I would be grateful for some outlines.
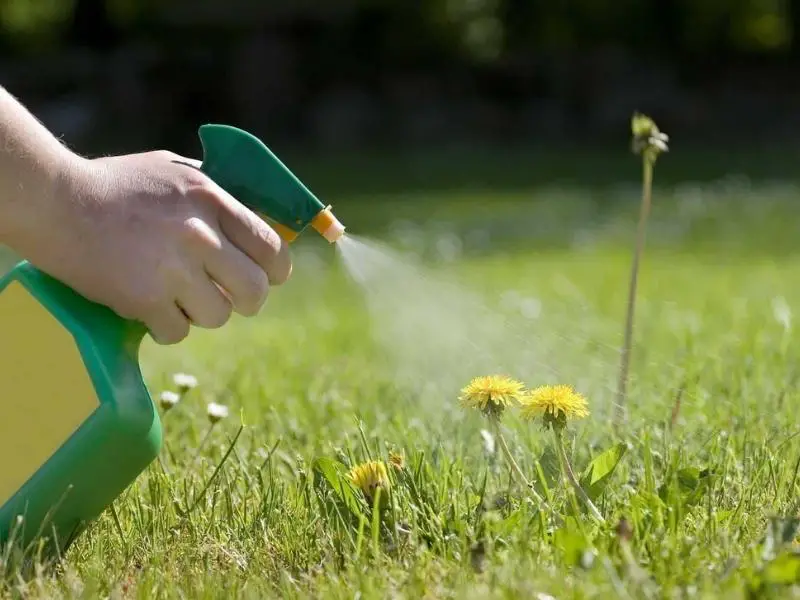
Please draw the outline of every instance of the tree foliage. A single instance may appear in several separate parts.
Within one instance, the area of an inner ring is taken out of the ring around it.
[[[425,48],[425,55],[458,55],[465,60],[480,63],[500,61],[510,54],[533,52],[578,51],[590,44],[622,46],[637,52],[692,54],[700,52],[747,53],[793,52],[795,45],[794,32],[800,21],[798,3],[787,0],[661,0],[655,3],[638,0],[564,0],[556,3],[537,0],[331,0],[324,2],[304,0],[165,0],[0,0],[0,25],[6,46],[20,51],[37,49],[63,43],[78,20],[103,18],[119,36],[141,33],[147,28],[168,21],[171,28],[182,22],[189,28],[214,25],[250,30],[279,22],[283,24],[321,22],[340,31],[364,33],[352,48],[373,44],[372,51],[415,54]],[[372,31],[363,31],[365,23]]]

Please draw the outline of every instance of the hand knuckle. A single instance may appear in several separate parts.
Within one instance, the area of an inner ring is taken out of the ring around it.
[[[184,231],[186,238],[190,243],[199,244],[207,247],[210,246],[215,250],[220,250],[222,247],[222,241],[210,225],[201,216],[191,216],[186,219],[184,223]]]
[[[153,151],[153,156],[161,160],[170,161],[174,160],[178,157],[174,152],[165,149],[161,149]]]
[[[218,195],[211,180],[201,171],[193,168],[186,168],[184,173],[182,173],[181,178],[189,194],[203,201],[216,201]]]

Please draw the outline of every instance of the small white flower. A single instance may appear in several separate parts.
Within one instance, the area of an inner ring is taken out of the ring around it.
[[[210,402],[207,407],[207,413],[208,417],[212,424],[218,422],[218,421],[227,417],[229,413],[228,407],[214,402]]]
[[[173,377],[173,382],[180,390],[183,393],[197,386],[197,379],[193,376],[189,374],[183,373],[176,373]]]
[[[160,406],[166,411],[174,407],[180,400],[180,396],[176,393],[172,391],[163,391],[160,396]]]

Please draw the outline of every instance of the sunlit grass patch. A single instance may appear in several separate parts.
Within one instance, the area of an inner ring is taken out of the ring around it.
[[[115,504],[118,523],[109,512],[69,551],[61,571],[19,580],[12,557],[1,559],[7,588],[34,597],[272,597],[277,598],[492,597],[689,597],[745,598],[749,590],[787,592],[795,567],[800,488],[799,377],[794,339],[800,295],[800,261],[779,243],[794,235],[797,194],[775,187],[731,189],[722,186],[666,191],[652,215],[647,260],[641,271],[636,337],[628,391],[630,419],[622,434],[611,427],[621,334],[619,325],[629,267],[630,229],[614,226],[636,203],[608,212],[590,212],[554,193],[551,208],[510,204],[497,223],[467,216],[423,226],[414,234],[432,272],[459,279],[513,324],[508,355],[527,350],[517,369],[504,371],[531,389],[568,383],[587,403],[561,431],[563,454],[539,412],[532,423],[525,419],[525,395],[502,412],[502,431],[509,452],[535,496],[506,459],[497,431],[480,410],[465,410],[457,400],[468,379],[437,391],[418,392],[398,386],[387,353],[373,337],[364,299],[324,246],[298,243],[293,280],[271,294],[264,312],[254,320],[239,319],[223,330],[194,333],[178,348],[144,347],[144,366],[156,400],[164,393],[165,452]],[[519,219],[550,214],[541,226],[553,240],[570,240],[580,220],[581,244],[527,244],[520,225],[517,240],[466,238],[476,223],[500,232],[515,213]],[[390,494],[365,494],[352,470],[371,463]],[[559,461],[564,458],[604,522],[593,519],[586,503],[574,502]],[[463,240],[462,252],[445,260],[436,255],[438,238]],[[536,494],[559,516],[542,509]]]

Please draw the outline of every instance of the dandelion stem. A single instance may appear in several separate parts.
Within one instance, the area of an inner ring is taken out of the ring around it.
[[[552,428],[556,444],[556,448],[559,456],[562,468],[565,472],[571,484],[580,498],[585,504],[594,517],[601,523],[605,523],[605,519],[583,489],[574,473],[566,453],[563,442],[563,438],[561,430],[554,426]]]
[[[624,334],[624,339],[621,357],[616,404],[615,408],[616,423],[618,424],[626,419],[626,400],[627,388],[633,332],[633,326],[638,278],[639,266],[644,247],[647,221],[650,213],[652,190],[653,164],[646,152],[643,159],[643,180],[642,197],[635,249],[631,268]]]
[[[543,505],[545,502],[543,498],[537,493],[533,486],[526,477],[513,457],[509,449],[505,439],[500,429],[499,422],[494,421],[495,432],[500,444],[500,446],[512,469],[519,477],[526,486],[530,490],[531,494],[537,502]]]

